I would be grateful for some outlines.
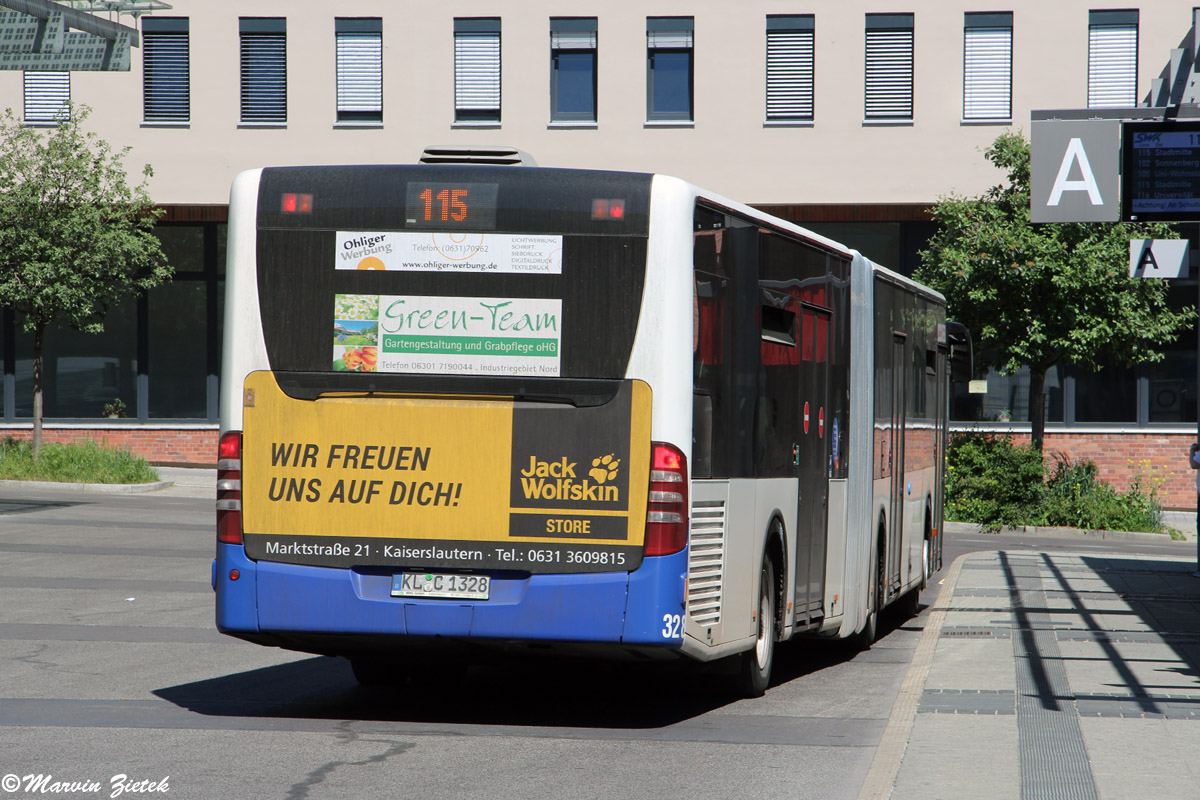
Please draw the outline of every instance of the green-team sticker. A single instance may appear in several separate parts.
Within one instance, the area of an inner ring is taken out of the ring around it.
[[[562,300],[553,299],[350,295],[335,295],[333,369],[340,371],[359,371],[556,376],[560,374]]]

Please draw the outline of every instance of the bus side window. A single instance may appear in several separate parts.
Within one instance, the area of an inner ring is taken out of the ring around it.
[[[694,329],[693,384],[694,389],[692,474],[697,477],[713,477],[714,450],[721,449],[714,438],[720,435],[721,425],[713,418],[723,406],[727,378],[724,362],[725,341],[724,280],[716,276],[696,272],[694,280]],[[718,460],[724,457],[723,451],[715,455]]]
[[[926,414],[925,356],[921,345],[917,344],[912,349],[912,365],[910,382],[912,395],[910,417],[917,418],[924,418]]]
[[[726,365],[728,301],[727,280],[723,275],[720,252],[723,240],[723,216],[698,207],[693,257],[693,448],[691,465],[693,477],[711,478],[715,475],[724,477],[727,470],[725,449],[723,445],[725,427],[718,418],[725,406],[728,378]]]

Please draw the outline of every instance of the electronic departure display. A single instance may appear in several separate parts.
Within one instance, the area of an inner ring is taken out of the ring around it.
[[[496,211],[498,183],[455,183],[409,182],[406,189],[406,227],[427,228],[446,230],[460,229],[467,230],[494,230],[496,226]]]
[[[1122,127],[1122,219],[1129,221],[1177,221],[1200,220],[1200,122],[1175,122],[1166,123],[1125,123]]]

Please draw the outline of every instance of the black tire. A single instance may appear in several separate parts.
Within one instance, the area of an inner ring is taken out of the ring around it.
[[[922,575],[921,590],[927,588],[932,568],[932,542],[928,534],[924,540],[923,544],[922,559]]]
[[[883,594],[886,577],[885,551],[881,541],[877,551],[876,568],[871,578],[872,582],[870,596],[873,598],[866,622],[861,630],[850,639],[851,643],[854,648],[861,651],[869,650],[877,638],[879,612],[883,605]]]
[[[877,631],[877,619],[878,615],[876,611],[872,609],[869,613],[866,621],[862,629],[850,639],[853,648],[860,651],[865,651],[870,649],[876,639]]]
[[[349,658],[354,676],[359,684],[365,686],[398,688],[410,683],[425,689],[454,685],[462,682],[466,673],[467,665],[459,662],[436,662],[432,664],[425,662],[417,662],[409,663],[385,656],[355,656]]]
[[[932,528],[930,514],[927,508],[925,519],[925,525],[922,555],[922,580],[920,588],[924,590],[927,586],[932,573]]]
[[[761,697],[769,686],[776,644],[776,617],[777,613],[774,569],[769,559],[764,558],[760,581],[758,620],[758,630],[755,646],[740,656],[741,661],[738,668],[737,687],[738,693],[745,697]]]
[[[353,673],[358,683],[365,686],[394,686],[403,682],[405,674],[392,663],[380,658],[365,656],[358,656],[349,658]]]
[[[914,587],[903,597],[901,609],[903,614],[906,618],[912,618],[918,616],[920,609],[920,603],[919,598],[921,587]]]
[[[920,546],[920,583],[911,589],[901,600],[900,610],[906,617],[910,619],[920,613],[920,594],[929,584],[929,562],[931,550],[928,531],[926,530],[925,539]]]

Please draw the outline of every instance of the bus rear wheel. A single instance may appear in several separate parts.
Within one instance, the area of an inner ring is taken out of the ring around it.
[[[358,683],[365,686],[387,686],[402,683],[405,677],[404,673],[398,670],[395,664],[381,658],[369,656],[356,656],[350,658],[351,667],[355,678]]]
[[[354,678],[361,686],[398,688],[410,684],[425,689],[438,686],[448,686],[461,683],[469,666],[461,661],[439,660],[435,661],[417,660],[381,654],[363,654],[349,657]]]
[[[871,605],[863,628],[851,638],[851,644],[855,649],[863,651],[870,649],[877,637],[878,618],[883,605],[883,595],[886,578],[886,556],[882,531],[877,552],[876,567],[873,571],[871,590],[868,594],[871,598]]]
[[[746,697],[761,697],[769,685],[775,650],[776,638],[775,624],[776,614],[776,602],[774,569],[769,559],[764,558],[760,580],[760,587],[758,609],[758,630],[754,647],[741,655],[741,662],[739,666],[737,686],[740,694]]]

